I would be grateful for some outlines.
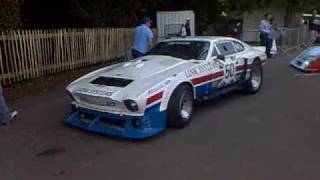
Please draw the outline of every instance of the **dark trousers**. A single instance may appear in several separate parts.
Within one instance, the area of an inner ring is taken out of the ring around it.
[[[5,123],[9,121],[10,121],[10,115],[7,105],[5,101],[5,99],[3,95],[3,90],[0,84],[0,123]]]
[[[266,42],[267,34],[260,33],[260,45],[262,46],[266,46]]]
[[[261,33],[260,36],[260,43],[262,47],[263,45],[266,49],[266,54],[268,58],[269,58],[273,57],[271,55],[271,51],[273,40],[267,36],[269,35],[267,34]]]
[[[132,57],[135,59],[140,57],[144,55],[144,54],[134,49],[132,49]]]

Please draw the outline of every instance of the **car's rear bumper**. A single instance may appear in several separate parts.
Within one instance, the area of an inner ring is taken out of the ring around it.
[[[131,116],[108,113],[100,112],[83,108],[79,108],[74,110],[66,121],[66,123],[72,126],[89,131],[107,135],[117,136],[125,138],[132,138],[137,139],[150,137],[158,134],[163,131],[166,127],[167,116],[166,112],[159,112],[160,104],[157,104],[147,109],[144,116]]]

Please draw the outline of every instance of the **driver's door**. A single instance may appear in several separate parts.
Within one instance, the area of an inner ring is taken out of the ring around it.
[[[230,86],[234,84],[238,81],[236,74],[236,69],[238,62],[238,61],[235,54],[237,53],[236,49],[234,47],[233,43],[230,41],[221,41],[216,44],[220,57],[223,57],[223,60],[222,58],[218,58],[218,61],[223,64],[224,74],[222,81],[219,83],[218,88],[222,88]]]

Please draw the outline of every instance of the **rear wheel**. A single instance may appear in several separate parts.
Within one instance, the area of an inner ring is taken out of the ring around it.
[[[255,60],[253,64],[251,66],[250,78],[244,83],[242,88],[244,92],[254,94],[258,92],[261,88],[263,81],[263,69],[260,61],[259,60]]]
[[[190,122],[193,111],[194,104],[193,93],[192,88],[185,84],[182,84],[175,90],[171,97],[169,101],[168,110],[168,125],[172,127],[181,129],[187,126]]]

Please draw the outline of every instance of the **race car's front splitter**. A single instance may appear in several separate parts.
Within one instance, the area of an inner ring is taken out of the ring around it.
[[[296,59],[295,59],[291,61],[290,64],[291,66],[297,69],[302,71],[306,71],[306,69],[304,68],[306,68],[304,64],[300,61]]]
[[[144,116],[131,116],[100,112],[83,108],[77,108],[69,117],[66,121],[67,124],[89,131],[107,135],[118,136],[126,138],[131,138],[138,139],[150,137],[158,134],[166,128],[167,115],[166,111],[160,112],[160,103],[151,107],[146,110]]]

